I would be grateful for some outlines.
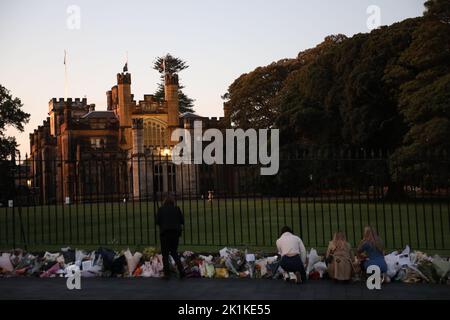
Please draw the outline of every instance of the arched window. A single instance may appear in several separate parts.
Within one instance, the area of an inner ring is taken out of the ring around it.
[[[144,119],[144,146],[147,147],[163,146],[166,145],[165,137],[165,133],[166,123],[158,119]]]

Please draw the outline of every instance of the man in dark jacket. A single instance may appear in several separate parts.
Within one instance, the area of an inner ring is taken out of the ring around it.
[[[172,197],[171,196],[167,196],[162,206],[158,210],[156,219],[157,219],[156,223],[159,225],[160,231],[161,250],[163,258],[164,274],[164,278],[167,279],[170,277],[170,270],[169,255],[172,256],[177,266],[181,279],[185,276],[182,264],[179,256],[177,252],[179,240],[182,230],[182,225],[184,225],[184,218],[180,208],[176,206]]]

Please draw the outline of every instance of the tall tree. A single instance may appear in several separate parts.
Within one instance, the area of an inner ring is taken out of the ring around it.
[[[312,62],[322,52],[330,45],[343,41],[346,37],[340,34],[327,37],[324,42],[314,48],[303,51],[298,54],[297,58],[291,59],[283,59],[263,67],[259,67],[252,71],[242,75],[231,84],[222,98],[226,100],[231,110],[231,121],[237,126],[243,128],[271,128],[275,126],[276,120],[280,115],[280,107],[278,99],[278,94],[285,85],[285,81],[291,73],[302,68]]]
[[[427,172],[435,170],[439,171],[435,163],[430,166],[429,155],[450,150],[450,18],[450,1],[435,0],[426,2],[426,11],[421,23],[412,35],[412,42],[408,49],[404,51],[394,71],[388,75],[395,80],[400,82],[398,104],[400,114],[404,117],[409,129],[403,139],[403,144],[395,153],[393,159],[402,172],[408,174],[417,173],[423,170]],[[436,174],[434,179],[441,179],[442,175]]]
[[[284,60],[276,62],[264,67],[260,67],[247,74],[243,74],[230,85],[227,93],[222,96],[227,102],[230,107],[230,116],[232,123],[238,127],[245,129],[252,128],[269,128],[273,126],[278,115],[279,111],[273,99],[281,88],[285,79],[289,73],[289,65],[293,60]]]
[[[9,127],[13,127],[22,132],[24,129],[24,125],[28,122],[30,114],[25,113],[22,109],[22,104],[19,98],[13,98],[8,90],[0,84],[0,178],[0,204],[4,204],[14,194],[14,168],[15,164],[4,160],[12,159],[15,157],[18,145],[14,137],[8,136],[5,134],[5,130]]]
[[[450,4],[448,0],[429,0],[425,2],[425,4],[426,10],[424,14],[425,17],[430,17],[435,19],[445,24],[449,24],[450,22]]]
[[[14,137],[6,136],[4,131],[9,127],[13,127],[23,133],[24,128],[24,124],[28,123],[30,115],[22,110],[22,104],[20,98],[13,98],[9,91],[0,84],[0,160],[4,160],[16,153],[18,145]]]
[[[409,46],[412,31],[417,23],[413,21],[407,21],[387,28],[376,30],[369,34],[360,34],[330,46],[319,54],[317,58],[307,66],[290,75],[280,95],[279,104],[283,110],[278,121],[282,136],[286,132],[286,138],[281,141],[294,143],[303,142],[314,144],[322,144],[343,145],[364,148],[397,147],[404,132],[402,121],[398,114],[396,102],[391,96],[392,85],[384,81],[385,69],[396,61],[403,50]]]
[[[173,74],[177,74],[182,71],[189,67],[186,62],[179,58],[173,56],[169,54],[165,55],[167,56],[157,57],[152,68],[157,71],[161,74],[160,78],[161,80],[155,93],[155,97],[160,100],[163,100],[165,95],[164,88],[164,71]],[[194,100],[188,97],[182,90],[184,87],[180,82],[178,95],[179,97],[179,104],[180,112],[193,112]]]

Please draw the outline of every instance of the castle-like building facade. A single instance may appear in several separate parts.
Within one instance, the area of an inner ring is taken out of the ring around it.
[[[202,129],[214,128],[225,129],[230,125],[229,116],[225,106],[223,118],[208,118],[199,116],[193,113],[179,113],[179,87],[177,74],[165,74],[165,98],[161,102],[152,95],[144,95],[143,100],[135,101],[134,96],[131,92],[131,74],[126,72],[117,74],[117,83],[107,93],[107,109],[102,111],[95,110],[95,105],[88,103],[86,98],[50,99],[49,104],[49,116],[30,136],[31,183],[38,199],[43,204],[66,202],[90,202],[116,200],[125,198],[141,199],[158,197],[164,193],[171,192],[176,194],[200,196],[215,188],[232,189],[231,175],[225,166],[207,166],[190,164],[178,165],[172,164],[170,150],[176,142],[170,140],[171,134],[176,128],[194,129],[193,121],[202,121]]]

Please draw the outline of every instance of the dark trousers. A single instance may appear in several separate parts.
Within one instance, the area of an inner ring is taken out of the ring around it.
[[[172,256],[176,264],[178,271],[182,274],[184,273],[182,264],[179,256],[177,252],[180,234],[180,231],[166,231],[160,235],[161,246],[161,250],[163,258],[163,264],[165,277],[170,275],[170,268],[169,255]]]
[[[281,259],[280,263],[280,267],[287,272],[300,272],[301,278],[304,283],[306,280],[306,274],[304,266],[302,261],[300,255],[290,257],[288,256],[283,256]]]

